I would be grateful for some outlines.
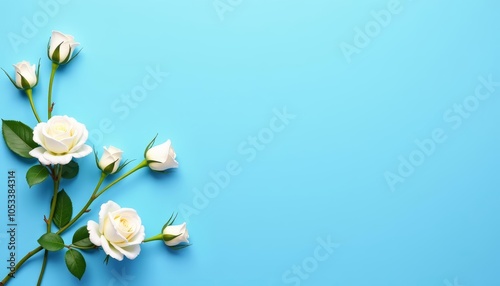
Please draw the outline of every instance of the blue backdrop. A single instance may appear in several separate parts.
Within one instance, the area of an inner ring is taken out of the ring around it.
[[[106,267],[103,251],[86,253],[87,271],[80,282],[65,270],[62,252],[51,255],[43,285],[385,285],[445,286],[500,285],[500,243],[499,219],[500,153],[500,39],[499,2],[491,0],[461,1],[385,0],[357,1],[324,0],[256,1],[235,0],[177,1],[144,0],[135,2],[55,0],[1,2],[0,9],[0,66],[13,74],[11,65],[25,59],[35,63],[41,58],[40,82],[33,95],[43,118],[50,68],[45,49],[52,29],[73,35],[84,49],[74,61],[57,72],[54,88],[55,114],[67,114],[86,124],[91,134],[90,143],[102,154],[102,146],[114,145],[124,150],[126,159],[141,159],[146,144],[158,133],[159,142],[171,138],[181,167],[174,173],[160,176],[144,169],[99,198],[80,224],[97,219],[99,206],[111,198],[123,207],[134,207],[143,219],[148,237],[158,233],[172,212],[179,212],[178,222],[187,221],[193,246],[179,252],[169,251],[161,242],[145,244],[137,260],[112,261]],[[44,233],[43,215],[47,215],[51,189],[50,181],[29,189],[24,176],[30,164],[12,155],[2,142],[0,167],[1,201],[6,202],[8,170],[17,171],[17,260],[36,245],[36,238]],[[35,123],[26,96],[16,91],[6,77],[0,77],[0,118],[20,120],[34,127]],[[62,184],[80,210],[100,176],[91,155],[80,160],[81,172],[77,179]],[[4,277],[8,263],[7,204],[0,204],[0,268]],[[37,254],[8,285],[33,285],[39,272],[42,256]],[[70,241],[72,232],[63,237]]]

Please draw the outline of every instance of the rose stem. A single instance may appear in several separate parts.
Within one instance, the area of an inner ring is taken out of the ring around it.
[[[106,173],[102,172],[99,180],[91,196],[88,201],[76,216],[67,224],[58,230],[57,234],[63,233],[66,229],[73,225],[87,210],[92,203],[97,197],[96,195],[95,195],[102,184],[107,175]]]
[[[41,121],[37,113],[33,100],[32,93],[32,89],[26,89],[25,92],[29,100],[31,108],[35,117],[36,117],[36,120],[40,123]]]
[[[19,268],[30,258],[35,254],[42,250],[43,248],[40,246],[38,246],[38,247],[29,252],[16,264],[15,269],[13,273],[16,273]],[[11,278],[10,273],[5,276],[5,277],[0,283],[2,286],[6,284],[10,279]]]
[[[148,165],[146,160],[145,160],[132,169],[115,180],[105,187],[99,192],[98,191],[104,179],[108,175],[103,172],[101,173],[101,177],[92,195],[86,204],[74,218],[66,225],[60,229],[57,233],[58,234],[63,232],[77,221],[83,214],[87,212],[88,207],[100,196],[106,191],[114,185],[120,181],[124,179],[136,171]]]
[[[54,63],[52,65],[52,69],[49,82],[48,99],[48,119],[50,119],[52,115],[52,108],[53,110],[52,101],[52,91],[53,83],[56,71],[59,66],[58,64]]]
[[[55,210],[55,208],[57,200],[57,196],[60,184],[62,173],[62,166],[58,164],[53,169],[54,187],[53,195],[51,203],[50,212],[49,217],[47,221],[47,229],[46,233],[50,233],[51,231],[52,222]],[[40,286],[42,282],[48,258],[48,252],[49,251],[45,250],[41,268],[37,284],[37,286]]]
[[[121,176],[104,188],[98,193],[97,192],[96,198],[103,194],[106,191],[114,185],[127,177],[136,171],[144,167],[148,166],[148,164],[147,160],[143,160],[142,162],[137,165],[137,166],[130,170],[126,173]]]

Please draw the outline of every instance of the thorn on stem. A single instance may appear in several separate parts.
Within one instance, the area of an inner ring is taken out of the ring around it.
[[[44,220],[46,224],[48,224],[48,220],[46,216],[44,215],[43,221]]]
[[[50,112],[52,112],[54,108],[55,103],[54,101],[51,105],[50,110]]]
[[[89,209],[85,210],[85,213],[89,213],[91,210],[92,209]],[[1,285],[0,284],[0,286],[1,286]]]

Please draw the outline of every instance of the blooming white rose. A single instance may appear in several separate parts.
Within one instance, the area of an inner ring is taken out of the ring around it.
[[[178,236],[168,241],[164,241],[167,246],[174,246],[178,245],[182,243],[189,243],[188,238],[189,238],[189,234],[186,225],[186,223],[184,223],[180,225],[170,225],[164,228],[163,233],[163,235],[167,235]]]
[[[13,65],[15,69],[16,74],[15,75],[15,84],[17,88],[22,89],[30,89],[37,85],[38,80],[36,68],[36,65],[32,65],[28,62],[27,61],[23,61]]]
[[[163,171],[172,168],[177,168],[179,163],[175,160],[176,154],[169,139],[165,143],[155,146],[146,151],[146,160],[149,160],[148,164],[151,169],[155,171]]]
[[[113,201],[109,201],[102,205],[99,214],[99,224],[91,220],[87,224],[87,229],[89,232],[89,238],[92,243],[97,246],[101,246],[106,254],[117,260],[121,261],[125,255],[129,259],[134,259],[140,254],[140,245],[144,239],[145,235],[144,228],[137,213],[134,209],[126,208],[122,208]]]
[[[123,151],[113,146],[109,146],[109,148],[105,147],[103,147],[104,149],[104,153],[98,163],[99,167],[103,172],[108,166],[113,165],[111,169],[108,174],[112,174],[116,172],[118,168],[122,158]]]
[[[54,116],[46,122],[38,123],[34,129],[33,134],[33,140],[41,146],[34,149],[29,152],[30,155],[37,158],[43,165],[58,164],[66,165],[74,158],[80,158],[85,156],[92,152],[92,148],[84,143],[88,140],[88,132],[84,124],[79,123],[73,118],[66,116]]]
[[[79,43],[75,41],[73,36],[62,33],[58,31],[53,31],[50,40],[48,52],[48,56],[54,63],[59,64],[65,64],[69,61],[74,50],[79,44]]]

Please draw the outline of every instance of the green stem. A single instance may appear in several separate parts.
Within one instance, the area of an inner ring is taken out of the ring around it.
[[[40,286],[42,282],[46,266],[48,257],[48,252],[46,249],[44,252],[44,256],[41,269],[38,280],[37,285],[38,286]]]
[[[43,249],[41,246],[38,246],[38,247],[29,252],[16,264],[15,268],[14,273],[10,272],[12,273],[7,274],[4,278],[0,283],[0,285],[5,285],[25,262],[29,259],[34,255]]]
[[[47,233],[51,232],[51,227],[54,214],[56,205],[58,191],[62,174],[62,166],[60,165],[56,165],[54,169],[55,174],[54,175],[54,186],[53,195],[51,203],[50,212],[49,217],[47,223]]]
[[[77,249],[86,250],[90,250],[98,248],[97,246],[80,246],[72,244],[68,246],[65,246],[69,249],[75,248]]]
[[[107,175],[103,172],[102,172],[99,180],[91,196],[88,201],[76,216],[67,224],[63,227],[58,230],[56,234],[60,234],[75,223],[84,213],[86,213],[89,207],[92,203],[97,197],[96,194],[103,182]]]
[[[147,160],[143,160],[142,162],[137,165],[137,166],[130,170],[126,173],[121,176],[104,188],[99,192],[97,193],[96,198],[103,194],[106,191],[117,183],[124,179],[136,171],[144,167],[148,166],[148,164]]]
[[[57,196],[59,188],[62,175],[62,167],[61,165],[57,165],[52,169],[53,171],[54,185],[53,195],[51,203],[50,212],[49,217],[47,222],[47,229],[46,233],[50,233],[51,231],[52,222],[55,211],[55,207],[57,202]],[[45,250],[44,253],[41,270],[39,276],[37,284],[37,286],[40,286],[42,282],[47,263],[48,257],[48,252],[49,251]]]
[[[145,243],[158,240],[163,240],[163,234],[158,234],[158,235],[148,238],[144,240],[143,239],[143,243]]]
[[[54,63],[52,65],[52,69],[50,77],[48,95],[48,118],[49,120],[52,116],[52,108],[53,110],[52,101],[52,93],[53,83],[56,71],[59,66],[58,64]]]
[[[32,89],[26,89],[25,92],[29,100],[31,108],[35,117],[36,117],[36,120],[40,123],[41,121],[36,110],[33,100],[32,91]]]
[[[120,181],[124,179],[136,171],[148,165],[147,161],[145,159],[135,167],[112,182],[104,188],[99,192],[98,191],[107,174],[103,172],[101,173],[101,177],[91,196],[88,201],[85,205],[80,211],[70,222],[60,229],[55,233],[59,234],[63,233],[66,229],[73,225],[83,214],[87,212],[90,206],[97,198],[114,185]]]

